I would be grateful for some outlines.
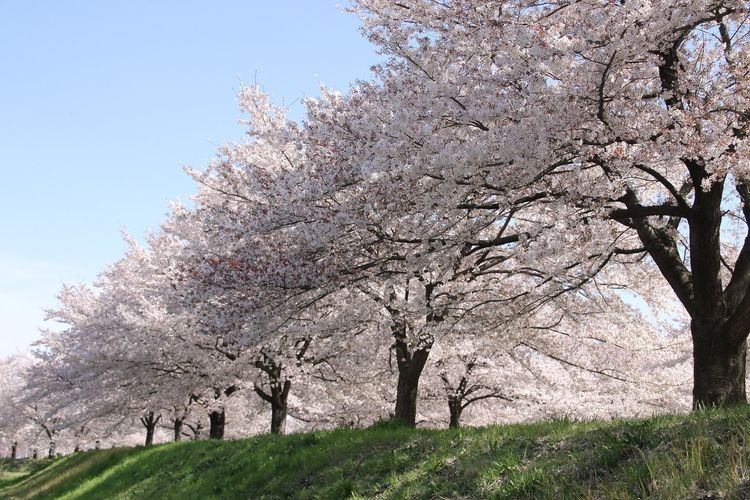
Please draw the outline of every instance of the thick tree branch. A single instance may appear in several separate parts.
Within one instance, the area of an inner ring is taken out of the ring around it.
[[[614,209],[610,211],[609,215],[613,220],[640,218],[653,216],[689,218],[691,212],[682,207],[669,204],[655,205],[648,205],[632,204],[623,209]]]
[[[724,292],[724,299],[727,305],[728,313],[733,314],[748,294],[750,286],[750,189],[746,183],[742,182],[736,184],[736,188],[741,200],[743,214],[747,230],[743,245],[735,262],[734,268],[731,279]]]
[[[271,404],[273,403],[273,400],[270,395],[267,394],[259,385],[255,384],[254,386],[254,390],[259,397],[265,401]]]
[[[683,263],[676,245],[675,235],[670,234],[663,228],[655,227],[648,223],[646,216],[642,215],[631,218],[632,226],[637,232],[643,245],[688,312],[694,311],[694,294],[691,273]],[[637,207],[641,206],[634,191],[628,189],[621,200],[628,208],[635,207],[634,213],[638,212]]]

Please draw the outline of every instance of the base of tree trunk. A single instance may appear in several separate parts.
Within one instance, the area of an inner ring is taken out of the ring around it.
[[[155,431],[156,426],[161,418],[161,415],[155,415],[154,412],[149,412],[140,418],[141,423],[146,428],[146,433],[145,446],[151,446],[153,442]]]
[[[271,428],[271,434],[283,435],[285,432],[285,428],[287,413],[287,408],[285,401],[283,406],[272,405]]]
[[[182,436],[183,420],[179,419],[175,419],[174,424],[174,440],[175,442],[180,441]]]
[[[462,411],[462,404],[461,400],[455,401],[449,400],[449,409],[450,415],[449,428],[459,428]]]
[[[209,415],[210,424],[209,435],[209,439],[223,439],[224,434],[225,422],[225,411],[212,411]]]
[[[398,375],[396,401],[393,419],[409,427],[416,427],[416,419],[419,381],[430,352],[431,342],[427,345],[411,350],[405,340],[405,326],[402,325],[394,329],[395,342],[393,347],[396,353],[398,366]]]
[[[693,357],[694,363],[693,409],[724,406],[733,406],[747,404],[746,386],[745,382],[747,349],[745,342],[737,349],[722,347],[706,342],[694,341]]]
[[[397,391],[396,404],[394,412],[394,419],[399,422],[407,426],[412,427],[416,426],[417,397],[418,395],[418,379],[415,381],[405,377],[399,376]]]
[[[150,426],[146,428],[146,433],[145,446],[150,446],[153,444],[155,429],[155,424],[154,426]]]

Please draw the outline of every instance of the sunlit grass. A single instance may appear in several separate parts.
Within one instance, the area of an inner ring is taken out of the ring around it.
[[[201,441],[169,444],[148,448],[104,450],[63,458],[0,491],[1,498],[328,498],[585,498],[750,498],[750,456],[746,447],[750,434],[750,410],[746,407],[729,410],[717,410],[682,416],[661,416],[643,420],[574,422],[561,420],[532,424],[456,430],[414,430],[385,425],[363,430],[340,430],[279,437],[267,436],[228,442]]]

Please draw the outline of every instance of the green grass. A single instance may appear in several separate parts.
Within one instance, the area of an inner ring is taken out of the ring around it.
[[[644,420],[576,422],[561,420],[533,424],[450,430],[415,430],[385,425],[363,430],[346,429],[280,437],[266,436],[227,442],[204,441],[167,444],[148,448],[117,449],[88,452],[40,463],[36,469],[24,469],[6,483],[4,477],[14,471],[0,467],[0,498],[171,498],[178,499],[231,498],[489,498],[528,499],[593,498],[614,499],[637,498],[750,498],[750,406],[729,410],[715,410],[683,416],[661,416]]]
[[[37,460],[22,459],[16,460],[4,459],[0,459],[0,490],[19,482],[28,476],[46,467],[52,461],[47,459]]]

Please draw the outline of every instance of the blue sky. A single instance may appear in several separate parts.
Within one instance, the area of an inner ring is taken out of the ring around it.
[[[379,60],[372,46],[360,36],[357,17],[342,12],[336,0],[233,0],[229,1],[153,0],[5,0],[0,6],[0,286],[0,356],[29,346],[42,323],[44,308],[54,307],[56,294],[63,282],[88,282],[123,253],[122,230],[138,235],[158,226],[168,210],[169,200],[188,199],[194,187],[180,167],[206,165],[220,143],[242,139],[236,96],[241,83],[257,82],[279,103],[287,104],[294,119],[302,116],[301,98],[317,95],[319,83],[345,91],[355,79],[369,79],[369,68]]]

